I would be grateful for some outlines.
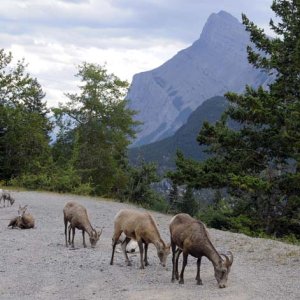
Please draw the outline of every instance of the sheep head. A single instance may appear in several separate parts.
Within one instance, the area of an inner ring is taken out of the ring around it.
[[[101,231],[92,230],[91,234],[90,235],[90,240],[91,246],[93,249],[96,245],[102,233],[103,229],[101,229]]]
[[[166,266],[166,262],[167,258],[170,253],[170,244],[167,244],[162,247],[157,249],[157,254],[159,258],[160,262],[160,264],[164,267]]]
[[[227,250],[226,254],[222,253],[220,253],[221,260],[217,266],[215,266],[215,277],[218,283],[220,288],[225,288],[227,283],[228,277],[229,271],[230,273],[231,266],[233,262],[233,256],[231,252]]]
[[[18,215],[19,217],[23,217],[23,216],[25,213],[27,209],[28,205],[26,205],[23,207],[20,205],[19,204]]]

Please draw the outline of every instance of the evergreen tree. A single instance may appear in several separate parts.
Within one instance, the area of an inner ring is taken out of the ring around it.
[[[178,202],[179,196],[178,185],[176,183],[172,182],[171,190],[170,191],[168,196],[169,206],[169,207],[171,211],[175,209]]]
[[[149,208],[153,205],[155,201],[157,201],[158,196],[155,191],[151,188],[151,184],[159,181],[159,177],[157,173],[157,166],[153,163],[145,163],[144,161],[140,161],[138,166],[132,167],[128,167],[128,174],[127,172],[128,179],[127,188],[123,197],[123,198],[127,199],[132,202],[145,206]]]
[[[49,140],[48,132],[51,130],[51,124],[46,115],[47,112],[46,103],[42,101],[44,94],[39,83],[26,72],[26,66],[23,61],[18,61],[16,65],[12,67],[12,53],[6,54],[4,50],[0,48],[0,179],[6,181],[21,174],[36,173],[46,168],[51,159],[50,155]]]
[[[274,0],[271,8],[280,20],[277,25],[272,19],[269,26],[276,33],[276,38],[270,38],[259,28],[244,15],[242,15],[243,23],[249,33],[255,48],[248,47],[248,60],[256,67],[269,74],[272,82],[267,89],[260,87],[256,90],[249,86],[246,87],[245,93],[240,95],[230,92],[226,94],[229,104],[229,108],[222,117],[214,126],[205,122],[198,137],[199,145],[206,145],[211,157],[203,163],[192,163],[182,157],[178,156],[178,171],[173,176],[191,184],[195,187],[209,187],[218,188],[227,187],[230,194],[239,200],[240,205],[235,206],[239,213],[250,217],[254,225],[268,233],[280,236],[291,233],[300,238],[300,184],[300,133],[300,6],[300,2],[296,0]],[[234,131],[227,126],[229,118],[240,124],[240,130]]]
[[[3,105],[7,107],[15,107],[22,106],[26,111],[38,113],[40,115],[45,116],[48,111],[46,106],[46,102],[42,101],[45,96],[45,94],[42,90],[41,86],[38,82],[36,78],[31,77],[29,73],[26,73],[26,63],[22,60],[18,61],[14,67],[12,64],[12,60],[13,58],[12,53],[5,53],[4,49],[0,49],[0,105]]]
[[[193,190],[192,187],[188,186],[187,186],[183,196],[182,201],[178,202],[178,210],[181,212],[186,213],[192,216],[195,216],[198,211],[199,206],[194,196]]]
[[[121,81],[118,77],[113,74],[109,74],[105,68],[99,65],[84,63],[79,68],[78,77],[80,77],[82,83],[79,94],[67,94],[69,102],[55,110],[56,115],[59,120],[64,120],[66,127],[62,121],[60,134],[58,139],[54,148],[57,158],[62,159],[64,155],[68,155],[67,160],[71,162],[73,166],[81,177],[83,183],[91,183],[95,188],[95,193],[100,194],[109,194],[118,189],[125,176],[127,148],[136,133],[134,128],[137,123],[132,118],[135,112],[127,108],[127,103],[124,99],[127,93],[128,85],[127,81]],[[63,149],[66,144],[67,148]]]

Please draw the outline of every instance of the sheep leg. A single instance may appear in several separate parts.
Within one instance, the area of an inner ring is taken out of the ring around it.
[[[182,271],[181,269],[179,284],[184,284],[184,271],[187,264],[188,253],[183,252],[183,258]]]
[[[65,232],[65,241],[66,247],[68,247],[67,236],[67,226],[68,220],[67,222],[66,218],[64,218]]]
[[[144,256],[144,260],[145,266],[148,266],[149,264],[147,256],[148,247],[148,243],[143,244],[145,245],[144,249],[145,251]]]
[[[119,239],[122,232],[123,231],[118,231],[116,232],[115,230],[115,232],[112,239],[113,242],[112,247],[112,254],[111,258],[110,265],[113,265],[114,256],[115,250],[115,248],[117,244]]]
[[[175,276],[178,281],[179,279],[179,274],[178,267],[180,254],[182,253],[182,250],[179,248],[178,247],[175,255],[176,256],[175,265]]]
[[[72,227],[72,248],[75,248],[74,245],[75,229],[75,227]]]
[[[82,230],[83,241],[83,245],[85,249],[87,247],[85,241],[85,230]]]
[[[128,255],[126,249],[127,246],[131,239],[127,237],[126,237],[124,241],[122,242],[121,247],[125,257],[125,260],[127,264],[127,266],[131,266],[131,262],[129,260]]]
[[[174,282],[175,280],[175,256],[176,248],[176,244],[171,240],[172,256],[172,275],[171,282]]]
[[[202,285],[202,281],[200,277],[200,269],[201,261],[202,257],[199,257],[197,260],[197,274],[195,280],[197,280],[197,285]]]
[[[71,228],[72,230],[71,223],[68,228],[69,229],[68,236],[68,242],[70,246],[71,244]]]
[[[137,241],[138,243],[140,254],[140,260],[141,266],[140,264],[140,269],[144,269],[143,254],[144,250],[143,252],[144,248],[143,250],[143,243],[141,239],[140,239]]]

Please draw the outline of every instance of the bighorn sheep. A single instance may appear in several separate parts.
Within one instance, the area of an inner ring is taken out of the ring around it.
[[[189,254],[197,258],[197,272],[196,279],[198,285],[202,285],[202,281],[200,278],[200,268],[202,255],[206,257],[213,263],[215,273],[215,277],[220,288],[224,288],[226,285],[228,277],[233,260],[233,254],[229,251],[225,254],[221,254],[217,252],[210,239],[205,225],[201,222],[193,218],[187,214],[181,213],[176,215],[171,219],[170,224],[171,243],[172,251],[172,262],[173,266],[172,271],[172,283],[175,279],[179,280],[178,271],[178,262],[181,252],[183,252],[183,259],[182,270],[181,270],[179,283],[184,284],[184,272],[187,262],[187,258]],[[178,247],[176,252],[176,246]]]
[[[64,217],[65,233],[65,239],[66,247],[68,247],[68,241],[70,245],[71,243],[73,249],[74,247],[75,228],[82,230],[83,242],[84,247],[86,248],[85,237],[85,232],[87,232],[89,236],[91,247],[94,248],[102,233],[102,228],[101,231],[97,231],[92,227],[88,217],[86,208],[78,203],[74,201],[69,201],[65,206],[63,210]],[[69,228],[69,236],[67,242],[67,228],[68,222],[70,223]],[[72,230],[72,243],[71,240],[71,228]]]
[[[9,204],[10,202],[11,207],[14,204],[15,200],[10,194],[8,191],[0,189],[0,204],[3,199],[3,207],[5,207],[5,202],[6,200]]]
[[[12,219],[11,220],[8,226],[9,228],[10,226],[13,228],[18,227],[22,229],[29,229],[34,228],[35,221],[32,215],[26,212],[28,205],[26,205],[23,207],[22,208],[20,204],[19,207],[18,212],[18,216]]]
[[[166,245],[162,239],[159,232],[155,221],[153,217],[147,212],[141,212],[133,210],[125,209],[122,210],[116,215],[114,223],[114,234],[112,240],[112,253],[111,260],[110,264],[113,265],[114,256],[115,248],[119,240],[120,235],[121,235],[123,231],[126,236],[125,240],[122,244],[122,249],[125,256],[126,263],[130,266],[131,264],[129,260],[125,249],[127,245],[130,241],[132,239],[136,240],[138,244],[140,253],[140,268],[143,269],[145,265],[149,265],[147,256],[148,246],[149,243],[153,243],[157,250],[157,254],[160,260],[161,265],[165,267],[167,257],[170,253],[170,245]],[[144,243],[144,249],[142,248]]]

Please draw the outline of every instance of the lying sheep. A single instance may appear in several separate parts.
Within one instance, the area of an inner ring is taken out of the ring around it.
[[[215,272],[215,276],[220,288],[224,288],[226,285],[228,277],[233,260],[233,254],[229,251],[225,254],[221,254],[217,252],[210,239],[205,225],[201,222],[193,218],[187,214],[181,213],[176,215],[171,219],[169,229],[170,227],[172,254],[172,262],[173,266],[172,271],[172,283],[175,279],[179,280],[178,267],[179,256],[183,251],[183,259],[182,270],[181,270],[179,283],[184,284],[184,272],[187,262],[187,258],[189,254],[197,258],[197,274],[196,276],[197,284],[201,285],[202,281],[200,277],[200,272],[201,258],[204,256],[208,258],[213,264]],[[176,251],[176,245],[178,248]]]
[[[85,236],[85,232],[87,232],[89,236],[91,247],[94,248],[102,233],[102,231],[97,231],[92,227],[88,217],[86,208],[75,201],[71,201],[66,204],[63,210],[64,217],[65,233],[65,239],[66,247],[68,246],[68,242],[74,247],[75,228],[82,230],[83,241],[83,245],[86,249]],[[67,240],[67,231],[68,223],[70,223],[69,228],[69,236]],[[71,228],[72,230],[72,243],[71,240]]]
[[[129,253],[137,253],[139,251],[138,244],[135,240],[130,240],[130,241],[126,246],[126,252]],[[123,243],[127,242],[125,241],[126,239],[126,235],[123,233],[122,233],[119,239],[118,244],[121,244],[121,248],[123,244]],[[117,252],[122,252],[118,250],[117,250]]]
[[[127,245],[131,239],[136,240],[138,244],[140,253],[140,268],[143,269],[145,265],[149,265],[147,255],[148,247],[149,243],[153,243],[157,250],[157,254],[160,260],[160,263],[165,267],[166,263],[166,259],[170,252],[170,245],[166,245],[164,241],[162,240],[155,221],[151,215],[147,212],[141,212],[133,210],[125,209],[122,210],[116,215],[114,223],[114,234],[112,240],[112,253],[111,260],[110,264],[113,265],[114,256],[115,248],[122,232],[126,235],[126,238],[122,245],[122,249],[124,254],[127,265],[131,265],[127,254],[125,249]],[[142,248],[144,243],[144,249]]]
[[[3,199],[3,207],[5,207],[5,201],[6,201],[11,204],[9,205],[12,206],[14,204],[15,200],[7,190],[4,190],[0,189],[0,204]]]
[[[23,229],[29,229],[34,228],[35,222],[35,221],[32,215],[26,212],[28,205],[26,205],[23,207],[22,208],[20,204],[19,207],[18,212],[18,216],[10,220],[8,227],[16,228],[17,227]]]

